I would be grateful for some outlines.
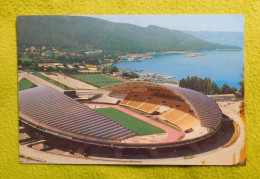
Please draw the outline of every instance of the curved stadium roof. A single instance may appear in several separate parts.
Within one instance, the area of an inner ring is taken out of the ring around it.
[[[49,87],[42,86],[24,90],[19,92],[19,117],[28,124],[43,130],[45,132],[60,135],[66,138],[73,138],[83,140],[99,142],[107,141],[120,140],[135,136],[136,134],[95,111],[65,95]]]
[[[104,88],[104,89],[113,90],[127,90],[125,91],[134,90],[150,89],[157,90],[161,90],[163,89],[172,92],[182,98],[186,103],[190,105],[191,109],[194,111],[196,116],[200,121],[201,126],[204,127],[217,128],[221,122],[222,117],[222,113],[219,107],[216,103],[216,102],[211,99],[207,96],[199,92],[192,90],[175,86],[171,84],[163,83],[158,84],[160,83],[143,82],[145,81],[140,82],[136,81],[138,82],[129,82],[121,83],[109,86]]]

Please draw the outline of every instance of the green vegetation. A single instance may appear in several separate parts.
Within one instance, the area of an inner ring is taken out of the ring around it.
[[[29,62],[32,62],[34,60],[30,58],[19,58],[22,62],[27,62],[25,61]]]
[[[139,78],[139,75],[133,72],[128,73],[126,72],[125,72],[121,75],[128,78]]]
[[[19,91],[22,90],[29,89],[30,88],[37,87],[37,85],[25,78],[24,78],[20,80],[19,83]]]
[[[109,66],[104,67],[102,71],[104,72],[102,73],[108,73],[113,74],[113,72],[118,72],[119,71],[117,67],[113,65]]]
[[[184,78],[180,80],[179,85],[180,87],[187,88],[198,91],[205,94],[209,95],[211,94],[215,94],[220,92],[219,88],[215,82],[214,81],[212,82],[210,78],[205,78],[203,79],[196,76],[192,76],[190,79],[189,75],[185,80]]]
[[[24,61],[24,62],[20,59],[18,59],[18,66],[20,66],[19,69],[31,71],[38,71],[55,72],[61,72],[67,74],[67,73],[72,74],[78,73],[79,68],[71,68],[67,67],[67,65],[66,63],[62,64],[64,65],[64,68],[58,67],[54,67],[50,66],[46,67],[41,66],[41,68],[38,64],[38,61],[33,60],[31,61],[27,60],[29,61]]]
[[[75,53],[76,52],[80,54],[82,56],[71,56],[70,54],[62,55],[58,55],[54,57],[56,62],[59,63],[68,63],[68,64],[73,62],[74,63],[79,63],[80,65],[84,65],[84,63],[86,63],[94,65],[99,65],[101,60],[102,62],[104,58],[103,55],[103,54],[89,56],[87,55],[83,52],[80,53],[78,51],[78,49],[75,49]],[[87,49],[84,50],[87,51]]]
[[[184,78],[180,80],[179,85],[180,87],[187,88],[198,91],[207,95],[218,94],[234,94],[238,97],[236,98],[240,98],[240,95],[237,94],[237,89],[226,84],[223,84],[221,88],[218,87],[217,84],[208,77],[203,79],[196,76],[192,76],[190,79],[189,75],[185,80]],[[243,83],[239,84],[242,85],[242,84]]]
[[[122,81],[108,77],[103,75],[97,74],[73,74],[75,75],[70,75],[70,76],[75,78],[79,80],[93,85],[99,87],[103,87],[118,83],[122,83],[124,81]]]
[[[109,118],[117,123],[134,132],[138,135],[140,136],[144,135],[148,135],[161,133],[165,133],[165,131],[157,127],[147,123],[143,121],[125,113],[116,109],[112,108],[99,108],[94,110]]]
[[[242,49],[239,47],[234,47],[221,45],[205,41],[193,36],[180,31],[160,27],[153,25],[146,27],[142,27],[124,23],[116,23],[90,17],[70,16],[18,16],[17,21],[17,27],[18,47],[27,46],[31,46],[33,45],[37,47],[45,46],[50,47],[55,47],[59,49],[79,48],[98,49],[105,51],[117,52],[114,54],[120,54],[121,52],[128,53],[160,52],[176,50],[180,51],[193,50],[204,50],[227,49]]]
[[[65,90],[73,90],[73,88],[67,86],[54,80],[47,77],[43,75],[38,72],[34,72],[33,74],[38,77],[46,81],[48,81],[48,82],[53,84]]]

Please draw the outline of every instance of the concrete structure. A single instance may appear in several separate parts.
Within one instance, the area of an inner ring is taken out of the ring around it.
[[[120,141],[135,136],[135,134],[127,129],[63,94],[47,87],[37,87],[32,89],[24,90],[19,92],[19,113],[20,121],[31,128],[36,130],[43,134],[52,136],[72,142],[71,146],[78,146],[78,143],[84,144],[84,151],[95,148],[115,157],[121,158],[124,156],[131,157],[142,156],[147,153],[154,157],[170,154],[176,151],[191,145],[193,146],[206,140],[213,137],[221,126],[222,114],[217,104],[205,95],[195,91],[178,87],[171,85],[146,82],[127,82],[109,86],[103,89],[115,94],[113,97],[121,101],[120,105],[124,105],[123,102],[132,92],[134,97],[126,103],[140,106],[147,105],[141,109],[144,111],[161,112],[163,118],[167,120],[171,113],[175,116],[175,111],[182,115],[178,120],[173,122],[182,127],[187,125],[183,119],[187,119],[188,123],[190,119],[185,117],[189,116],[194,120],[196,125],[191,125],[191,129],[205,131],[200,134],[197,130],[194,136],[190,135],[186,140],[174,141],[168,141],[165,143],[121,143]],[[135,101],[137,95],[148,93],[146,101]],[[155,107],[151,110],[149,104]],[[151,104],[154,99],[155,104]],[[180,121],[185,123],[178,123]]]
[[[217,102],[218,101],[228,101],[235,100],[235,95],[233,94],[221,94],[217,95],[209,95],[207,96]]]

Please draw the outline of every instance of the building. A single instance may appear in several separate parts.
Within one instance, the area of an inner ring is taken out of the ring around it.
[[[113,76],[120,76],[120,72],[113,72]]]
[[[24,90],[19,92],[19,118],[21,122],[44,135],[52,136],[60,141],[62,140],[71,141],[71,146],[79,146],[81,153],[93,154],[97,151],[103,156],[107,156],[119,158],[133,158],[147,156],[147,155],[157,157],[172,154],[175,150],[180,150],[188,146],[198,146],[205,140],[214,140],[214,135],[217,134],[222,123],[222,114],[217,104],[204,94],[189,89],[181,88],[168,84],[161,84],[141,81],[143,82],[129,82],[121,83],[105,87],[103,90],[107,91],[107,97],[102,97],[104,105],[110,103],[114,105],[126,106],[146,113],[148,115],[155,115],[172,124],[182,131],[182,133],[188,137],[162,143],[126,143],[121,141],[137,135],[135,133],[93,110],[69,97],[53,89],[43,86]],[[74,150],[79,152],[79,149]]]
[[[84,53],[88,56],[93,56],[98,55],[102,53],[102,50],[97,50],[95,51],[89,51]]]
[[[38,64],[39,66],[40,67],[50,67],[48,66],[57,67],[63,67],[63,64],[59,63],[42,63]]]
[[[235,95],[233,94],[221,94],[217,95],[209,95],[207,96],[215,101],[228,101],[235,100]]]

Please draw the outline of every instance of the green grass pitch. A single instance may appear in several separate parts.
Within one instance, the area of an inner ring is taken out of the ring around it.
[[[165,133],[165,131],[164,130],[150,124],[132,116],[116,109],[112,108],[97,108],[96,111],[107,117],[126,128],[136,133],[138,136],[156,134],[161,133]]]
[[[116,79],[110,78],[109,77],[98,74],[77,74],[75,75],[70,75],[70,76],[75,78],[79,80],[93,85],[99,87],[103,87],[118,83],[120,83],[124,82]]]
[[[20,80],[19,83],[19,91],[22,90],[29,89],[30,88],[37,87],[37,85],[25,78],[24,78]]]

